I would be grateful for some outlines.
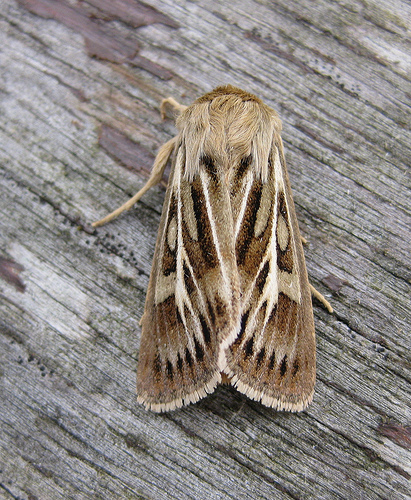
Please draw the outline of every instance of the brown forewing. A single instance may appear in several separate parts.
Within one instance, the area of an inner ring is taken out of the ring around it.
[[[179,147],[175,156],[160,226],[142,324],[142,333],[137,380],[137,390],[140,401],[153,411],[165,411],[199,399],[212,391],[221,378],[218,363],[220,347],[234,331],[239,313],[239,288],[235,265],[229,192],[222,179],[222,175],[210,158],[202,158],[199,174],[195,176],[192,182],[185,181],[184,172],[185,166],[184,147]]]
[[[232,377],[232,382],[240,391],[265,404],[279,409],[300,410],[311,401],[315,380],[315,338],[311,299],[302,246],[283,155],[281,140],[277,135],[269,166],[269,177],[266,183],[254,179],[248,194],[247,205],[236,240],[236,255],[242,295],[241,325],[234,342],[226,351],[227,366],[226,373]]]

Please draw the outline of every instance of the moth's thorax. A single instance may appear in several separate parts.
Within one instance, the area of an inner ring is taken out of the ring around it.
[[[233,87],[228,86],[219,88],[195,102],[184,111],[177,121],[182,140],[186,147],[186,174],[192,179],[198,172],[202,158],[210,158],[213,162],[218,173],[228,179],[235,174],[232,170],[237,168],[246,158],[251,158],[251,164],[262,178],[267,178],[268,154],[270,150],[273,137],[279,135],[281,128],[281,123],[275,112],[256,97]]]

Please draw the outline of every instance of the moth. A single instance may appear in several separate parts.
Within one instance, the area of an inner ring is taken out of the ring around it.
[[[179,134],[160,148],[149,181],[131,200],[94,226],[101,225],[129,208],[151,187],[161,180],[167,162],[172,156],[172,166],[161,219],[143,316],[141,321],[142,331],[137,378],[138,401],[154,412],[169,411],[199,400],[213,391],[223,378],[248,397],[277,410],[301,411],[312,401],[315,383],[316,361],[315,335],[311,295],[301,240],[285,162],[281,135],[281,122],[276,112],[250,93],[228,85],[219,87],[199,98],[189,107],[179,105],[172,97],[163,101],[162,108],[170,104],[180,114],[176,122]]]

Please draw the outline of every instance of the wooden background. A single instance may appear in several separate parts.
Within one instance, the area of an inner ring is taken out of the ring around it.
[[[212,499],[405,499],[411,496],[411,357],[410,353],[411,211],[410,145],[411,5],[405,0],[301,1],[237,0],[224,1],[148,0],[151,7],[134,0],[2,0],[0,4],[0,387],[0,497],[6,499]],[[175,134],[173,120],[161,121],[158,106],[163,97],[173,96],[185,104],[222,83],[232,83],[260,96],[281,114],[287,159],[301,230],[310,242],[305,251],[311,282],[330,299],[336,313],[330,316],[315,300],[314,307],[318,345],[318,378],[314,403],[302,414],[276,413],[224,386],[197,404],[162,416],[146,412],[135,400],[135,374],[139,349],[139,329],[165,187],[154,188],[134,209],[106,227],[94,231],[90,224],[127,200],[145,183],[158,147]]]

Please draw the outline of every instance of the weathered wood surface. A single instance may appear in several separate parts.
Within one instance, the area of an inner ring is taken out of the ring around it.
[[[406,0],[360,2],[237,0],[226,2],[171,0],[148,0],[154,11],[135,1],[3,0],[0,4],[0,164],[1,170],[0,219],[1,329],[0,497],[7,499],[84,499],[133,498],[156,499],[403,499],[411,496],[410,326],[411,234],[410,144],[411,6]],[[331,316],[314,303],[318,348],[318,379],[314,403],[302,414],[275,413],[224,386],[198,404],[163,416],[146,412],[135,400],[135,378],[140,331],[138,322],[142,312],[164,192],[162,186],[152,190],[136,208],[108,226],[92,231],[90,224],[121,204],[145,183],[157,148],[176,133],[172,121],[161,122],[158,106],[163,97],[173,96],[186,104],[221,83],[233,83],[257,94],[281,114],[289,170],[302,232],[310,239],[305,255],[312,282],[331,300],[336,312]]]

